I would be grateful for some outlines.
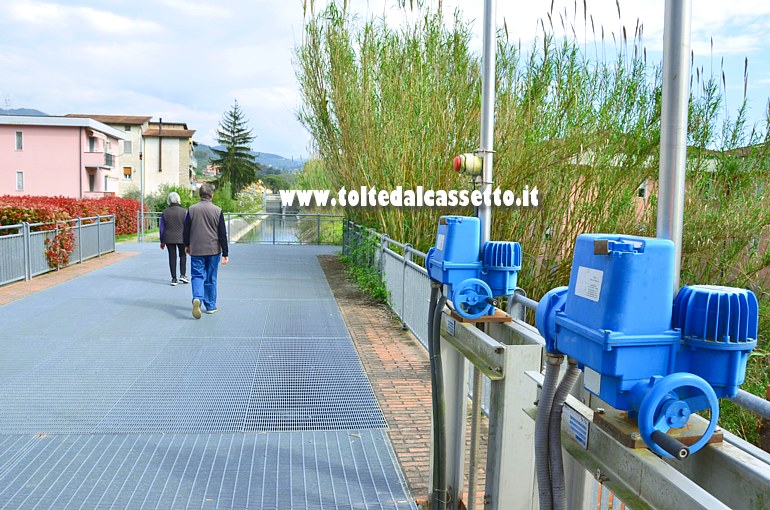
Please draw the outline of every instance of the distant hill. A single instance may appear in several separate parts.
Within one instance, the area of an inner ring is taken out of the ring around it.
[[[30,116],[48,116],[48,114],[35,109],[22,108],[14,109],[4,109],[0,108],[0,115]]]
[[[305,159],[291,159],[271,153],[250,151],[250,152],[258,164],[267,169],[276,169],[281,172],[292,173],[301,169],[305,162]],[[195,156],[199,166],[200,167],[206,166],[215,156],[211,146],[199,143],[195,149]],[[219,150],[223,149],[222,145],[214,147]]]

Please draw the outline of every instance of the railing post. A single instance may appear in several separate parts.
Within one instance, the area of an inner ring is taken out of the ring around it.
[[[78,244],[78,263],[82,265],[82,218],[78,216],[77,221]]]
[[[276,232],[275,219],[277,219],[273,216],[271,216],[272,230],[272,244],[275,245],[276,243]]]
[[[141,242],[140,232],[141,226],[140,227],[141,223],[140,213],[141,212],[137,211],[137,241],[138,243]]]
[[[54,238],[55,240],[59,233],[58,221],[54,221]],[[57,272],[60,271],[60,257],[57,256],[56,269]]]
[[[231,214],[229,211],[227,214],[227,223],[226,221],[227,227],[227,234],[228,242],[232,243],[231,224]]]
[[[321,243],[321,216],[319,212],[317,215],[317,231],[318,243],[316,244],[320,245]]]
[[[385,234],[381,234],[380,238],[381,238],[379,258],[377,261],[377,265],[379,273],[382,276],[384,272],[384,257],[385,251],[389,244],[389,237]]]
[[[96,227],[97,235],[97,257],[101,257],[102,253],[101,246],[101,235],[100,218],[97,214],[97,229]]]
[[[509,297],[508,306],[508,311],[509,315],[511,315],[513,319],[525,320],[526,308],[524,305],[516,301],[514,297],[519,296],[526,297],[526,292],[521,288],[517,287],[514,292],[514,295]]]
[[[112,232],[111,241],[111,251],[114,252],[116,251],[116,245],[115,241],[116,233],[116,217],[114,214],[110,215],[110,221],[112,226],[111,228]]]
[[[31,257],[30,234],[30,227],[28,222],[23,222],[22,225],[24,252],[25,280],[27,281],[31,280]]]
[[[407,330],[408,328],[405,317],[406,303],[406,273],[408,262],[412,260],[412,245],[408,243],[404,245],[404,248],[402,270],[402,280],[401,285],[402,289],[401,308],[401,312],[400,316],[402,321],[402,330]]]

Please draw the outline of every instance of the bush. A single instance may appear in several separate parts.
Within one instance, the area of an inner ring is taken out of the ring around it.
[[[111,196],[97,199],[78,199],[60,196],[53,197],[35,196],[17,196],[5,195],[0,197],[0,225],[10,225],[20,223],[25,221],[31,223],[48,223],[76,218],[87,218],[97,216],[115,215],[116,235],[136,233],[136,218],[141,204],[131,199]]]

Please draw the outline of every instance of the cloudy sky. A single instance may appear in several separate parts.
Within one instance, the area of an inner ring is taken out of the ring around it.
[[[296,119],[299,97],[294,72],[292,50],[301,39],[303,20],[303,0],[25,0],[0,0],[4,10],[0,20],[0,107],[35,108],[54,115],[76,113],[148,115],[170,121],[186,122],[196,133],[194,140],[212,145],[217,124],[234,99],[238,99],[257,137],[252,148],[291,157],[306,157],[311,150],[310,138]],[[694,0],[692,48],[708,72],[712,64],[717,74],[722,56],[725,60],[729,101],[736,105],[743,93],[743,58],[749,58],[749,96],[755,119],[762,117],[770,91],[770,2],[747,0]],[[659,61],[662,44],[664,0],[619,0],[623,24],[632,32],[638,18],[643,24],[648,55]],[[498,26],[505,20],[511,36],[528,44],[537,34],[537,22],[550,8],[551,0],[515,1],[498,0]],[[362,18],[385,15],[395,21],[401,16],[396,0],[349,0],[350,9]],[[586,0],[596,25],[617,33],[619,25],[615,0]],[[446,0],[442,3],[447,12],[459,7],[474,24],[476,48],[480,48],[484,0]],[[555,0],[554,10],[574,12],[576,1]],[[578,18],[582,17],[583,1],[578,1]],[[319,11],[326,0],[318,0],[315,8]]]

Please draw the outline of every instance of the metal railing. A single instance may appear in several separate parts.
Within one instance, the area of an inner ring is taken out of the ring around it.
[[[583,390],[579,400],[570,397],[565,408],[562,433],[568,435],[569,421],[579,414],[586,417],[592,439],[584,446],[567,439],[563,444],[571,459],[565,466],[569,478],[573,477],[568,489],[567,498],[572,508],[617,508],[626,506],[619,499],[610,497],[608,488],[623,493],[635,507],[671,508],[676,500],[694,508],[753,508],[770,508],[770,455],[724,430],[724,443],[705,449],[685,462],[667,463],[644,450],[631,450],[592,423],[591,395]],[[424,254],[408,244],[399,243],[373,230],[347,221],[343,233],[343,252],[357,265],[369,265],[379,270],[388,291],[390,305],[406,327],[426,346],[429,288]],[[452,322],[450,337],[442,337],[457,345],[460,337],[476,337],[475,341],[495,345],[508,357],[508,349],[518,346],[544,346],[545,342],[536,329],[524,320],[528,310],[534,313],[539,303],[518,292],[509,298],[508,310],[514,320],[510,323],[491,324],[487,334],[445,318],[446,323]],[[532,488],[531,479],[503,461],[505,457],[524,454],[502,443],[498,433],[497,437],[489,436],[489,448],[487,497],[498,502],[489,508],[500,508],[501,495],[515,487],[520,503]],[[517,414],[522,409],[504,409],[501,403],[511,397],[501,389],[500,380],[493,383],[485,374],[481,396],[483,410],[496,425],[510,422],[499,417],[505,413]],[[767,418],[769,403],[740,389],[734,403]],[[516,376],[521,364],[512,350],[503,380]],[[474,366],[471,361],[469,378],[458,376],[457,380],[472,381]],[[520,423],[511,434],[520,435],[524,432]],[[489,468],[493,464],[505,472],[492,473]],[[463,384],[469,396],[473,397],[471,384]],[[496,477],[496,485],[489,487],[490,477]],[[540,369],[527,374],[536,379]],[[527,393],[526,384],[515,391]],[[460,405],[459,415],[465,417],[464,408]],[[522,503],[515,508],[529,507]]]
[[[82,218],[48,223],[30,223],[24,222],[14,225],[0,226],[0,285],[22,280],[29,280],[33,277],[90,259],[115,250],[115,219],[113,215]],[[65,266],[56,265],[52,266],[46,254],[50,244],[57,236],[64,233],[71,234],[74,242],[74,247]]]
[[[341,245],[343,236],[343,217],[339,215],[311,214],[234,213],[224,213],[228,239],[232,243],[269,244],[298,244]],[[160,212],[137,212],[137,242],[159,242]]]

